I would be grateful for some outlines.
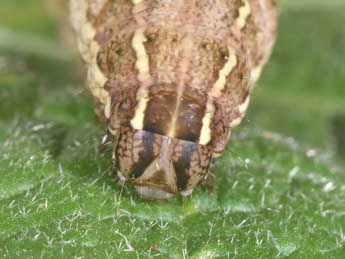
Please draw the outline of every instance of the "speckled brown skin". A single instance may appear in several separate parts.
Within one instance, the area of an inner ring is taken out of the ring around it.
[[[152,199],[168,198],[177,193],[187,195],[206,177],[211,159],[222,153],[228,141],[232,128],[239,124],[248,105],[250,93],[260,74],[262,68],[269,56],[275,40],[277,15],[275,0],[91,0],[71,0],[72,12],[72,22],[80,40],[79,46],[89,68],[90,87],[95,97],[99,99],[98,110],[105,110],[104,116],[109,123],[109,129],[115,135],[114,148],[114,162],[121,180],[133,183],[139,194],[145,198]],[[85,10],[84,15],[80,9]]]

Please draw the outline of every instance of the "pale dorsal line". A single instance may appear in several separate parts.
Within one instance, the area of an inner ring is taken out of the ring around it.
[[[177,94],[177,98],[175,110],[173,112],[170,127],[168,131],[167,136],[171,137],[175,137],[176,131],[176,124],[178,119],[180,106],[183,94],[184,94],[186,87],[186,80],[187,80],[191,64],[191,58],[193,54],[193,40],[192,38],[188,36],[183,40],[182,45],[184,46],[181,53],[182,57],[181,61],[178,66],[178,70],[177,71],[180,76],[178,81],[177,90],[176,88]]]
[[[131,126],[135,129],[143,129],[144,123],[144,117],[146,108],[148,104],[149,98],[149,91],[148,87],[150,83],[149,58],[145,48],[144,44],[147,40],[144,33],[144,27],[135,31],[132,41],[132,47],[136,54],[136,61],[135,66],[137,70],[137,77],[141,84],[137,93],[136,99],[138,103],[136,107],[134,116],[131,120]]]
[[[202,126],[200,134],[199,143],[203,145],[208,144],[211,139],[211,123],[215,113],[215,108],[213,103],[214,99],[219,98],[226,85],[227,78],[235,68],[238,64],[238,60],[235,49],[228,47],[228,59],[223,68],[219,71],[219,75],[217,80],[213,86],[208,96],[205,114],[202,120]]]
[[[104,105],[104,113],[107,119],[110,117],[111,102],[111,98],[108,92],[104,88],[107,79],[100,69],[97,62],[97,56],[101,47],[95,39],[96,31],[87,16],[88,8],[88,0],[74,0],[70,1],[71,21],[72,25],[74,29],[77,33],[77,38],[78,48],[81,55],[87,65],[88,73],[88,84],[92,94]]]
[[[242,0],[243,5],[239,8],[239,15],[236,20],[236,23],[239,28],[242,29],[245,27],[246,23],[248,18],[251,13],[251,7],[248,0]]]

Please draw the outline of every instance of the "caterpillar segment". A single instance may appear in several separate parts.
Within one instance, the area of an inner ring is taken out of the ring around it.
[[[273,0],[96,0],[70,0],[72,22],[78,39],[80,52],[88,68],[88,83],[92,93],[98,101],[98,110],[102,109],[109,125],[109,131],[114,135],[113,148],[113,162],[120,180],[131,183],[141,197],[148,199],[165,199],[177,194],[185,196],[190,195],[195,187],[207,177],[211,161],[223,152],[233,129],[241,123],[248,106],[252,89],[269,57],[275,41],[277,18],[276,2]]]

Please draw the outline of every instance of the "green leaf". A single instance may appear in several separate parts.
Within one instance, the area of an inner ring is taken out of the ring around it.
[[[214,165],[215,189],[212,194],[200,187],[188,198],[176,197],[167,201],[144,201],[137,196],[131,186],[117,186],[111,167],[111,153],[100,149],[101,138],[105,131],[104,126],[95,124],[91,99],[75,76],[75,66],[66,52],[64,58],[56,58],[61,48],[48,30],[52,25],[38,1],[26,1],[27,13],[18,7],[23,0],[1,2],[1,13],[13,12],[14,16],[0,16],[0,21],[12,37],[0,41],[0,251],[2,258],[253,258],[345,258],[345,187],[343,135],[344,129],[344,89],[345,71],[343,46],[345,35],[340,25],[345,23],[345,18],[342,14],[345,6],[341,1],[307,1],[302,9],[298,1],[284,1],[281,15],[280,34],[272,60],[256,90],[247,120],[236,131],[225,153]],[[10,40],[23,39],[29,40],[24,48],[18,44],[8,44]],[[20,25],[30,19],[26,29]],[[42,48],[38,50],[32,42],[39,43]],[[41,15],[30,16],[33,12]]]

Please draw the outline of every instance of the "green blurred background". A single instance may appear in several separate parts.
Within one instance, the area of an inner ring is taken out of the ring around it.
[[[45,0],[1,0],[0,11],[0,258],[9,258],[164,258],[345,258],[345,72],[345,2],[341,0],[280,0],[280,27],[278,41],[271,60],[255,90],[246,121],[237,129],[225,155],[215,164],[216,187],[212,195],[200,188],[188,199],[177,198],[162,202],[147,202],[140,200],[128,186],[121,188],[117,186],[111,172],[110,153],[99,153],[99,143],[104,130],[94,121],[93,106],[70,50],[61,44],[56,20],[47,13]]]

